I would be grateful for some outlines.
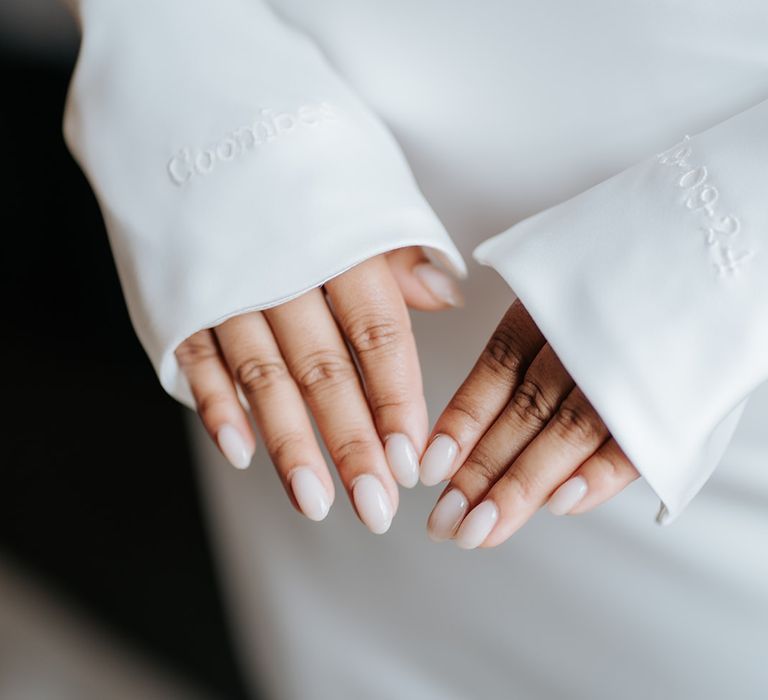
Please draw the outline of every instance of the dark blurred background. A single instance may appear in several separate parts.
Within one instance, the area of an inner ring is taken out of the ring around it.
[[[0,158],[0,203],[3,223],[2,294],[5,317],[1,357],[4,373],[2,439],[5,446],[0,473],[0,560],[36,577],[55,598],[100,624],[136,652],[214,697],[246,698],[236,665],[214,569],[193,467],[184,432],[182,409],[162,392],[130,326],[98,208],[84,178],[66,150],[60,131],[65,93],[76,50],[70,29],[41,39],[45,50],[39,52],[18,27],[5,24],[0,32],[0,131],[4,135]]]

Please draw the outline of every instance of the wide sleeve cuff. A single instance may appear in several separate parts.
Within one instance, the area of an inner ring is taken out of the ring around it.
[[[750,393],[768,378],[768,209],[764,192],[768,176],[768,102],[764,102],[692,138],[685,136],[679,143],[567,201],[523,221],[478,247],[475,259],[496,269],[512,288],[627,455],[661,500],[660,522],[672,522],[699,491],[721,459]]]
[[[180,342],[196,331],[213,326],[234,315],[281,304],[372,256],[404,246],[425,246],[458,274],[465,274],[464,261],[419,190],[400,149],[388,131],[339,78],[309,39],[285,25],[260,0],[80,0],[76,7],[83,32],[80,54],[68,97],[64,128],[67,141],[94,189],[104,217],[133,324],[167,391],[190,406],[193,399],[173,353]]]

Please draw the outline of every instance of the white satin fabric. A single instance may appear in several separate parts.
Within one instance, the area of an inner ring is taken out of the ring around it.
[[[353,218],[360,235],[337,239],[302,213],[306,205],[321,222],[345,217],[337,205],[354,206],[356,196],[380,212],[404,199],[426,211],[374,114],[393,132],[429,204],[467,258],[477,244],[521,221],[478,253],[497,268],[528,305],[579,383],[647,478],[596,512],[573,520],[540,514],[508,544],[494,551],[467,553],[428,543],[422,531],[436,492],[405,492],[391,533],[372,538],[339,499],[327,523],[310,525],[285,504],[267,458],[261,454],[246,474],[228,469],[197,430],[202,465],[246,667],[276,698],[764,698],[768,680],[768,442],[765,438],[766,218],[762,187],[768,167],[768,11],[760,0],[708,3],[583,0],[274,0],[281,19],[315,41],[335,73],[312,61],[311,82],[259,54],[264,45],[279,53],[298,39],[256,32],[252,49],[239,23],[227,21],[224,8],[263,12],[255,0],[208,5],[212,28],[197,37],[207,48],[231,34],[237,51],[222,50],[227,66],[256,55],[262,59],[235,68],[238,100],[216,91],[199,116],[177,105],[145,108],[122,123],[136,158],[116,144],[113,165],[97,163],[113,114],[96,110],[91,129],[70,129],[70,140],[101,196],[137,328],[166,385],[181,396],[173,365],[164,373],[173,346],[194,325],[267,304],[266,296],[286,276],[297,292],[385,245],[415,241],[421,229],[391,228],[378,240],[365,210]],[[343,108],[341,133],[329,123],[258,151],[259,159],[234,158],[178,188],[156,173],[184,144],[210,143],[270,95],[278,108],[323,102],[326,82]],[[432,416],[462,379],[512,295],[491,272],[472,265],[466,310],[415,321]],[[385,192],[369,192],[377,179],[345,180],[344,164],[371,134],[385,166]],[[676,525],[660,531],[648,518],[654,488],[674,518],[702,485],[719,461],[718,472]],[[311,270],[296,251],[320,231],[329,251],[319,275],[294,278],[294,267]],[[126,40],[92,55],[130,74],[141,53]],[[180,44],[155,11],[143,66],[150,67],[164,32]],[[207,61],[184,75],[209,91],[220,77]],[[330,170],[331,193],[321,189],[325,170],[311,168],[306,178],[301,153],[318,155]],[[254,184],[269,182],[268,212],[250,198]],[[100,104],[81,79],[72,105]],[[720,459],[747,395],[753,395],[725,457]],[[226,201],[225,223],[259,226],[246,234],[234,224],[211,231]],[[436,226],[425,243],[452,256]],[[140,173],[149,154],[155,178],[145,187]],[[259,271],[258,283],[238,277],[246,268]],[[239,258],[225,264],[218,252],[225,247]],[[124,195],[121,185],[129,175],[137,190]],[[184,3],[184,16],[207,4]]]

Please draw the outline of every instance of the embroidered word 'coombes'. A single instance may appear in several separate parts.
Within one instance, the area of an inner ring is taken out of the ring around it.
[[[721,276],[736,274],[749,261],[754,257],[753,251],[745,250],[737,251],[732,244],[741,231],[741,221],[731,213],[724,215],[718,214],[720,192],[711,182],[706,165],[694,166],[689,162],[692,152],[689,135],[685,135],[681,142],[656,156],[661,164],[678,168],[683,171],[677,183],[684,192],[684,203],[687,209],[702,212],[706,218],[700,229],[704,234],[704,239],[711,252],[712,264]]]
[[[337,117],[331,104],[324,102],[316,105],[303,105],[294,112],[275,112],[269,109],[260,110],[258,118],[251,124],[243,126],[227,134],[215,144],[203,149],[181,148],[168,162],[167,169],[172,182],[179,187],[188,183],[195,175],[209,175],[218,164],[234,160],[257,148],[274,141],[300,128],[312,128]]]

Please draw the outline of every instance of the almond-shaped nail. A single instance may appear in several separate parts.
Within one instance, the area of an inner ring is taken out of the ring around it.
[[[322,521],[328,514],[331,504],[331,499],[321,481],[310,467],[299,467],[293,471],[290,481],[291,488],[299,506],[306,517],[314,521]]]
[[[372,475],[363,475],[358,478],[353,487],[353,500],[358,513],[364,524],[375,534],[383,534],[389,529],[393,516],[393,509],[389,497],[379,479]]]
[[[586,479],[581,476],[577,476],[570,479],[560,486],[549,499],[548,508],[551,513],[558,516],[565,515],[572,511],[576,506],[586,496],[588,489],[588,485]]]
[[[427,530],[428,535],[434,542],[441,542],[451,538],[467,512],[469,503],[466,497],[459,489],[452,488],[440,498],[429,516]]]
[[[404,434],[396,433],[389,435],[385,441],[385,453],[391,470],[399,484],[407,488],[413,488],[419,481],[419,464],[418,455],[410,439]]]
[[[253,456],[253,450],[249,447],[241,433],[234,426],[226,424],[221,427],[217,433],[216,438],[218,445],[221,451],[230,463],[237,469],[245,469],[249,466]]]
[[[462,523],[456,535],[455,542],[461,549],[473,549],[481,545],[491,532],[497,521],[499,516],[498,506],[492,501],[484,501],[473,509],[466,517]]]
[[[421,482],[427,486],[433,486],[447,479],[452,475],[454,462],[459,451],[458,444],[448,436],[442,434],[435,437],[427,449],[421,461]]]
[[[427,290],[434,298],[442,303],[447,304],[453,307],[463,307],[465,302],[463,294],[458,283],[448,274],[444,272],[431,263],[421,263],[413,267],[413,272]]]

